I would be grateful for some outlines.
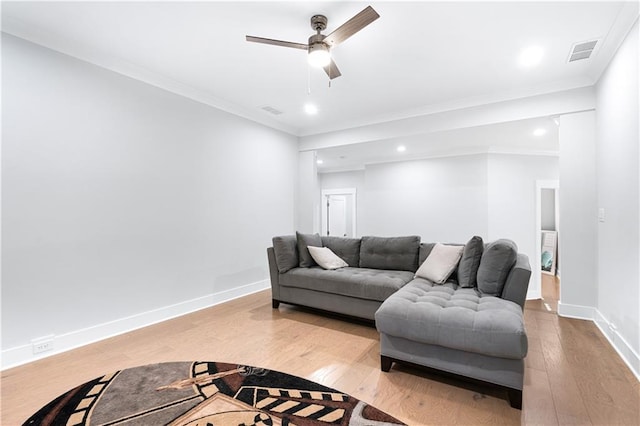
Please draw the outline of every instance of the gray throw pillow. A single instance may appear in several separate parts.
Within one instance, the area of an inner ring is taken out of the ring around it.
[[[477,282],[478,290],[483,294],[496,296],[500,296],[509,273],[516,261],[517,257],[517,246],[512,240],[500,239],[489,244],[484,250],[481,259],[477,274]]]
[[[361,240],[358,238],[348,238],[332,236],[322,236],[322,245],[329,248],[334,253],[347,262],[350,267],[359,267],[360,251]]]
[[[420,236],[392,237],[378,237],[366,236],[362,237],[360,249],[360,267],[387,270],[401,270],[415,272],[418,268],[418,259],[420,247]]]
[[[292,235],[282,236],[273,237],[272,240],[276,263],[279,273],[284,273],[298,266],[299,261],[298,258],[297,244],[296,237]]]
[[[477,274],[483,252],[483,242],[482,238],[478,236],[473,236],[466,244],[463,251],[462,257],[458,265],[457,276],[458,283],[460,287],[469,288],[477,287]]]
[[[310,246],[319,247],[323,247],[322,240],[319,234],[303,234],[296,231],[297,246],[298,250],[299,260],[299,266],[304,268],[308,268],[313,266],[317,266],[317,264],[310,254],[307,247]]]
[[[420,244],[419,255],[419,265],[422,265],[429,255],[434,247],[436,243],[422,243]]]

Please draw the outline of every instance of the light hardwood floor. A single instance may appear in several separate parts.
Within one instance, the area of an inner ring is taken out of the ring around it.
[[[521,424],[542,425],[569,424],[640,425],[640,385],[594,325],[590,322],[562,318],[541,308],[539,301],[528,302],[525,317],[529,340],[522,411],[511,408],[503,395],[492,388],[441,378],[421,370],[394,365],[390,373],[381,373],[379,365],[378,334],[373,327],[321,315],[282,304],[278,310],[271,309],[270,291],[262,291],[230,302],[2,372],[2,426],[19,425],[40,407],[72,387],[109,372],[149,363],[196,360],[218,361],[258,366],[304,377],[350,394],[375,406],[412,425],[469,424]]]

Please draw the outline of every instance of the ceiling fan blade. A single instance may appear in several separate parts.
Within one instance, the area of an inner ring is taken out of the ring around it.
[[[308,45],[306,44],[290,42],[258,37],[246,35],[246,41],[273,45],[285,47],[294,48],[305,50],[308,50]]]
[[[324,67],[323,67],[327,75],[329,76],[330,80],[331,80],[340,76],[341,76],[341,73],[338,68],[335,62],[334,62],[332,58],[330,64]]]
[[[339,27],[326,37],[323,41],[332,47],[342,42],[374,21],[379,18],[379,14],[370,6],[366,8]]]

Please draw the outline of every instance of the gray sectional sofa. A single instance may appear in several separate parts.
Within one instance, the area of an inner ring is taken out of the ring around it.
[[[376,327],[380,333],[381,369],[388,372],[395,361],[414,364],[500,386],[507,390],[510,403],[514,408],[521,408],[525,356],[527,352],[527,341],[523,317],[523,309],[531,271],[527,256],[517,252],[516,244],[505,239],[485,244],[476,236],[465,244],[447,244],[445,248],[459,252],[460,256],[453,273],[442,283],[433,283],[434,278],[424,272],[442,252],[443,244],[421,243],[419,236],[343,238],[298,233],[294,235],[273,237],[273,246],[267,249],[274,309],[285,303],[303,306],[375,322]],[[309,251],[308,246],[328,248],[347,265],[336,269],[324,269],[317,265]]]

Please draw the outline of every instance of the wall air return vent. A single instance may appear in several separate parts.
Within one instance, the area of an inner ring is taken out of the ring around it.
[[[568,62],[572,62],[576,61],[590,58],[596,47],[598,43],[598,39],[584,42],[576,43],[572,46],[569,56]]]
[[[270,106],[263,106],[265,107],[261,107],[261,109],[271,114],[275,115],[279,115],[283,113],[283,111],[277,110],[277,109]]]

